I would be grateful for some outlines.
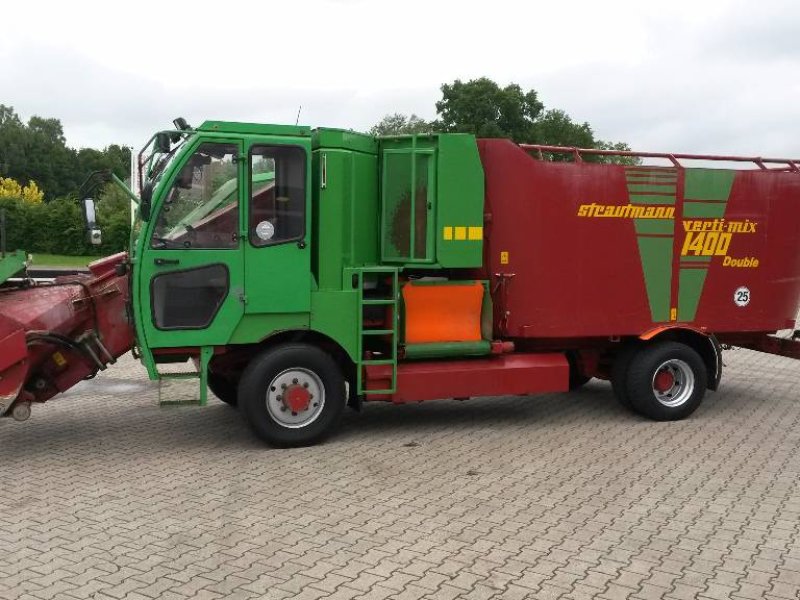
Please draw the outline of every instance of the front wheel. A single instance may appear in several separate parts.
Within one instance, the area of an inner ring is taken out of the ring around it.
[[[246,420],[261,439],[275,446],[288,447],[304,446],[314,444],[330,434],[338,422],[345,405],[345,390],[344,379],[338,366],[330,356],[313,346],[294,344],[269,350],[253,359],[243,373],[239,386],[239,406]]]
[[[233,407],[237,406],[238,400],[238,387],[235,381],[214,372],[208,370],[207,379],[207,385],[214,395],[223,402]]]
[[[662,342],[649,346],[641,347],[632,357],[627,370],[627,395],[634,409],[652,419],[660,421],[677,420],[689,416],[700,404],[706,391],[708,375],[703,360],[695,350],[683,344],[675,342]]]

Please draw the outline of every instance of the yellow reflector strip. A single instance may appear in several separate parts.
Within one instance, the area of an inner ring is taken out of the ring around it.
[[[468,229],[468,240],[482,240],[483,234],[483,230],[482,226],[470,226]]]
[[[467,228],[463,226],[456,226],[454,229],[455,236],[455,240],[467,240]]]
[[[450,226],[447,226],[443,227],[443,239],[446,240],[452,240],[453,238],[453,233],[452,229],[454,229]]]
[[[670,315],[670,320],[672,321],[676,321],[677,319],[677,309],[675,308],[671,308]]]

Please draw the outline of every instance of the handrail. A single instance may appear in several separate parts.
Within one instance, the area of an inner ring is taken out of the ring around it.
[[[539,152],[539,158],[543,158],[543,152],[562,154],[572,154],[577,162],[583,162],[582,155],[616,156],[646,158],[660,158],[669,160],[678,168],[683,168],[678,159],[691,160],[701,160],[735,162],[751,162],[755,164],[762,170],[770,170],[800,172],[799,159],[751,157],[719,155],[712,155],[677,153],[638,152],[632,151],[592,149],[536,144],[519,144],[519,147],[527,151],[535,151]],[[778,164],[787,166],[781,169],[770,169],[766,164]]]

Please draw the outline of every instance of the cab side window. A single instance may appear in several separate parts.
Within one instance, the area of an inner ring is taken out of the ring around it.
[[[302,148],[295,146],[253,146],[250,152],[249,168],[250,194],[249,222],[248,226],[250,242],[255,246],[274,245],[303,238],[305,231],[305,205],[306,153]]]

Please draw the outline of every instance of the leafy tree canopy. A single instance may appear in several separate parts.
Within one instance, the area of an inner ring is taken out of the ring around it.
[[[435,123],[424,120],[413,113],[409,116],[398,113],[385,115],[382,120],[370,129],[369,134],[377,136],[409,134],[432,132],[436,130]]]
[[[429,122],[413,114],[409,117],[397,113],[386,116],[369,131],[374,135],[386,135],[406,133],[421,133],[430,131],[471,133],[479,137],[493,137],[508,138],[519,143],[526,143],[615,150],[629,150],[628,145],[621,142],[610,142],[597,139],[589,123],[574,121],[565,111],[552,108],[546,109],[535,90],[524,90],[520,85],[512,83],[504,87],[485,77],[464,82],[459,80],[441,86],[442,98],[435,105],[438,116],[437,120]],[[587,156],[586,160],[597,162],[611,162],[623,164],[637,164],[641,161],[634,157],[594,157]],[[547,155],[550,160],[570,160],[569,155]]]
[[[24,124],[12,107],[0,104],[0,177],[12,178],[17,181],[34,181],[44,193],[45,202],[57,197],[75,195],[83,179],[93,170],[109,169],[122,179],[128,175],[130,167],[130,149],[113,144],[102,150],[88,149],[76,150],[67,146],[61,122],[57,119],[33,116]]]

